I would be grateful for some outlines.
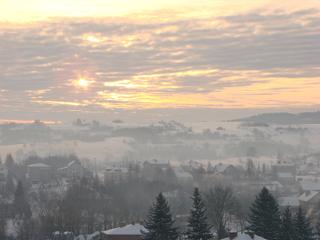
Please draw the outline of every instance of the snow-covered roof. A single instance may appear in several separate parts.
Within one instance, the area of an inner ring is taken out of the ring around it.
[[[242,233],[238,233],[237,237],[233,238],[233,240],[267,240],[259,236],[255,235],[254,234],[254,238],[251,238],[248,234]],[[224,240],[230,240],[229,236],[228,238],[221,239]]]
[[[278,177],[283,178],[293,178],[293,174],[289,172],[278,172],[277,176],[278,174]]]
[[[298,197],[299,201],[305,202],[309,202],[312,199],[318,194],[320,193],[316,191],[308,191],[306,192],[305,192],[301,195]]]
[[[174,168],[174,171],[177,178],[189,179],[193,179],[193,177],[190,173],[185,171],[181,168]]]
[[[52,167],[48,165],[43,163],[34,163],[36,164],[31,164],[27,166],[29,167],[33,167],[46,168],[50,168]]]
[[[129,169],[128,168],[120,167],[110,167],[112,168],[107,168],[106,167],[105,172],[114,173],[128,173],[129,171]]]
[[[303,190],[306,191],[320,191],[320,181],[300,181],[300,184]]]
[[[108,235],[142,235],[142,234],[147,232],[147,230],[142,225],[138,224],[130,224],[123,227],[120,227],[108,230],[103,232],[103,234]]]
[[[213,167],[215,172],[219,173],[223,173],[225,171],[230,167],[234,168],[238,168],[239,167],[232,164],[229,164],[219,163],[217,164]]]
[[[298,196],[295,195],[295,196],[280,197],[279,200],[279,205],[283,207],[288,206],[293,207],[297,207],[300,205],[299,201]]]

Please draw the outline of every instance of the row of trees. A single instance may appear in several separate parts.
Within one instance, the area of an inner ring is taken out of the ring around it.
[[[294,215],[288,206],[282,214],[279,208],[278,204],[273,196],[269,192],[266,188],[263,188],[259,195],[256,198],[251,208],[251,213],[249,219],[250,229],[256,233],[256,234],[269,240],[310,240],[314,239],[314,235],[313,230],[311,224],[309,220],[305,215],[301,207]]]
[[[170,207],[161,192],[156,199],[156,201],[150,210],[147,219],[145,223],[146,232],[144,238],[146,240],[177,240],[179,235],[178,230],[174,225],[174,221],[172,216],[170,212]],[[209,240],[212,236],[210,232],[210,228],[207,222],[206,209],[204,203],[201,198],[200,191],[196,188],[193,195],[193,204],[188,221],[188,229],[185,233],[188,239],[193,240]]]
[[[301,208],[293,215],[289,207],[288,206],[282,214],[275,199],[266,188],[263,188],[259,195],[256,198],[251,207],[251,212],[248,221],[248,230],[268,240],[316,240],[309,219],[306,217]],[[170,212],[169,206],[164,196],[160,193],[156,199],[156,201],[149,211],[149,214],[145,223],[145,228],[147,229],[144,240],[175,240],[179,237],[178,229],[174,225],[174,221]],[[204,202],[201,198],[200,191],[196,188],[192,197],[193,203],[188,221],[187,230],[184,234],[189,240],[207,240],[212,238],[209,225],[207,219],[207,210]],[[220,222],[215,229],[216,230],[218,239],[224,238],[226,233],[222,231],[223,225],[219,226]]]

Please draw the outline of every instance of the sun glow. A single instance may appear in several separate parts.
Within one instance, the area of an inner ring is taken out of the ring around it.
[[[73,85],[78,88],[85,89],[87,89],[94,81],[84,78],[80,78],[78,79],[73,81]]]

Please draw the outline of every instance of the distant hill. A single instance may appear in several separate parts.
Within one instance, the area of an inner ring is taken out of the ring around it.
[[[320,111],[316,111],[318,112],[306,112],[295,114],[285,112],[273,113],[269,113],[261,114],[244,118],[233,120],[231,121],[234,121],[246,123],[269,124],[281,124],[285,125],[292,124],[320,124]]]

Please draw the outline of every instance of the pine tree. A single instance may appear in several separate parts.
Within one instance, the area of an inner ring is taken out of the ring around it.
[[[269,240],[280,240],[280,225],[281,223],[279,207],[274,197],[269,193],[268,189],[264,187],[255,200],[250,209],[251,213],[249,217],[249,225],[250,223],[249,229],[253,231],[256,234],[260,236]]]
[[[281,228],[280,239],[283,240],[294,240],[294,228],[292,218],[292,214],[290,208],[291,207],[287,207],[283,213],[282,215],[281,222]]]
[[[206,209],[204,203],[201,198],[200,192],[199,192],[198,188],[195,188],[194,193],[192,198],[193,200],[193,205],[191,210],[191,214],[188,221],[188,228],[187,235],[189,240],[207,240],[211,238],[210,229],[210,228],[207,223]]]
[[[316,232],[316,239],[319,240],[320,240],[320,220],[318,216],[318,218],[316,226],[316,230],[315,228]]]
[[[170,207],[161,192],[157,197],[155,202],[151,208],[148,215],[147,219],[145,223],[145,227],[147,231],[144,235],[144,240],[177,240],[178,236],[177,228],[174,227],[174,219],[173,221],[170,211]]]
[[[23,186],[21,182],[19,180],[14,196],[14,200],[13,204],[15,213],[21,217],[25,217],[27,218],[31,217],[32,213],[31,212],[30,206],[26,199]]]
[[[295,240],[312,240],[314,239],[313,236],[312,228],[309,220],[305,215],[301,207],[300,207],[295,217],[294,222],[295,231],[294,232],[295,236]]]

